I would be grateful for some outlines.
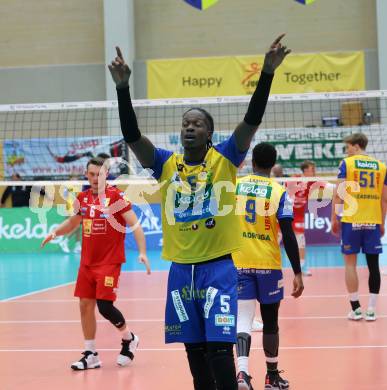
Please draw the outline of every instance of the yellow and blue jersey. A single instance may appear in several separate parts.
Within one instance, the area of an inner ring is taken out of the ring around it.
[[[235,214],[235,188],[237,169],[245,157],[247,152],[239,152],[237,148],[234,134],[229,139],[209,149],[203,161],[198,164],[191,164],[184,161],[183,155],[157,148],[155,152],[155,162],[152,168],[154,177],[160,182],[162,216],[163,238],[162,258],[180,263],[198,263],[226,255],[240,248],[240,241],[238,231],[239,227],[237,218]]]
[[[345,223],[360,224],[382,224],[382,219],[381,198],[384,185],[387,185],[386,169],[386,165],[380,161],[372,157],[365,155],[356,155],[343,159],[340,165],[338,178],[350,182],[355,182],[359,184],[359,191],[355,191],[350,187],[346,188],[347,193],[355,199],[357,207],[353,207],[353,204],[344,201],[343,215],[341,221]]]
[[[239,268],[249,268],[275,270],[279,270],[282,268],[280,247],[278,241],[278,220],[285,218],[289,218],[293,219],[293,204],[291,199],[283,187],[271,178],[257,175],[249,175],[238,180],[236,190],[236,212],[238,215],[242,245],[241,249],[232,254],[235,266]]]

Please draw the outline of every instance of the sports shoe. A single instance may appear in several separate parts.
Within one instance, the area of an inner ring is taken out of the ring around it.
[[[357,308],[355,311],[351,310],[348,314],[348,318],[349,320],[358,321],[362,319],[363,318],[361,310],[361,308]]]
[[[251,327],[251,331],[256,332],[261,332],[263,329],[263,324],[259,319],[255,318],[254,319]]]
[[[117,364],[121,366],[125,366],[129,364],[133,361],[134,357],[134,354],[138,346],[139,342],[139,337],[131,333],[132,335],[132,339],[130,340],[125,340],[123,339],[121,344],[122,346],[120,353],[117,358]]]
[[[371,309],[367,309],[367,311],[365,313],[365,317],[364,317],[366,321],[374,321],[376,320],[376,316],[375,311]]]
[[[237,376],[238,390],[253,390],[253,388],[250,382],[251,382],[252,377],[247,374],[246,372],[242,371],[240,371]]]
[[[74,247],[73,252],[76,253],[81,253],[82,247],[81,248],[81,243],[78,241],[77,241]]]
[[[66,238],[61,238],[63,239],[58,242],[58,243],[64,253],[70,253],[70,250],[68,246],[68,239]]]
[[[71,364],[71,368],[74,370],[85,370],[89,369],[100,368],[102,364],[100,360],[99,361],[98,353],[96,352],[89,351],[85,351],[81,354],[84,355],[80,360]]]
[[[311,271],[307,266],[305,263],[304,264],[301,268],[301,269],[303,276],[312,276],[312,272]]]
[[[269,372],[266,374],[265,383],[265,390],[278,390],[289,389],[289,382],[281,377],[280,374],[284,371],[280,371],[276,370],[278,371]]]

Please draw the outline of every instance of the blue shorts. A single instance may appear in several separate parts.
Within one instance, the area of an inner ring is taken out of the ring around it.
[[[380,230],[380,225],[370,224],[360,224],[342,223],[341,244],[341,250],[343,254],[356,254],[360,252],[360,248],[362,248],[362,252],[366,254],[378,254],[382,253],[381,235]]]
[[[172,263],[169,274],[165,320],[165,343],[177,342],[188,343],[194,343],[214,341],[236,343],[237,305],[237,272],[231,258],[202,264],[190,265]]]
[[[238,269],[238,300],[247,300],[256,299],[262,304],[268,304],[277,303],[284,298],[283,277],[282,270],[249,269]]]

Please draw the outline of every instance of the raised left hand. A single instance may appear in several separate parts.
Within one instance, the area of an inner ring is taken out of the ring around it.
[[[265,56],[263,68],[263,72],[273,74],[276,68],[280,66],[284,59],[291,51],[291,50],[281,44],[281,40],[286,34],[282,34],[275,39],[275,40],[271,45],[269,50]]]

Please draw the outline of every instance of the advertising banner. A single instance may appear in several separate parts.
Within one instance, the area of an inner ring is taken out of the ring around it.
[[[66,217],[59,215],[55,207],[47,210],[42,210],[47,222],[39,221],[38,214],[33,212],[27,207],[19,208],[4,208],[0,209],[0,247],[2,253],[55,252],[67,252],[75,246],[75,237],[57,237],[49,243],[43,248],[40,248],[41,243],[48,233],[57,227]]]
[[[105,153],[112,157],[122,157],[127,159],[127,148],[125,143],[122,138],[106,136],[104,137],[50,138],[18,139],[4,141],[3,148],[3,160],[4,174],[6,178],[10,178],[14,172],[18,173],[25,179],[45,178],[54,179],[65,179],[70,177],[84,175],[86,164],[89,159],[96,156],[100,153]]]
[[[144,231],[145,236],[146,240],[146,245],[148,250],[161,250],[163,241],[162,238],[161,213],[161,208],[160,204],[152,204],[148,205],[133,205],[133,209],[137,216],[139,220]],[[137,250],[137,247],[134,238],[133,234],[127,234],[126,236],[125,245],[126,249]]]
[[[159,60],[147,60],[148,99],[162,98],[173,98],[251,95],[255,89],[262,69],[264,56],[248,56],[190,58]],[[364,52],[356,52],[295,54],[290,55],[278,69],[271,90],[271,94],[348,91],[357,91],[365,89],[365,71]]]
[[[315,245],[319,246],[330,245],[340,245],[340,239],[331,233],[331,204],[324,200],[324,204],[328,203],[326,206],[319,208],[317,201],[311,200],[306,211],[305,218],[305,235],[307,245]],[[148,250],[161,250],[163,241],[162,239],[161,218],[161,209],[160,204],[150,204],[150,210],[143,207],[134,206],[134,209],[140,221],[145,234],[147,246]],[[126,249],[137,250],[133,234],[127,234],[125,244]],[[387,245],[387,237],[383,237],[382,242]],[[386,223],[386,232],[387,230],[387,221]]]
[[[324,207],[318,208],[316,207],[317,203],[316,201],[310,201],[305,216],[305,237],[307,245],[340,245],[340,239],[331,233],[331,203]]]
[[[305,160],[313,160],[316,164],[318,170],[317,174],[324,172],[336,173],[341,159],[345,157],[345,146],[342,141],[344,137],[352,133],[359,132],[366,134],[369,138],[369,143],[367,149],[375,157],[385,161],[385,150],[387,146],[383,139],[375,136],[375,134],[384,134],[387,130],[384,126],[379,125],[344,127],[343,126],[326,128],[322,127],[306,128],[292,128],[260,129],[255,135],[252,141],[252,145],[261,142],[270,142],[275,146],[278,154],[278,161],[283,167],[288,169],[287,173],[300,173],[299,168],[300,164]],[[180,153],[184,153],[181,144],[179,132],[171,133],[146,133],[147,137],[158,147]],[[231,134],[231,132],[223,131],[215,131],[213,135],[213,144],[215,145],[227,139]],[[252,148],[250,148],[246,160],[246,164],[240,173],[243,174],[251,171],[251,158]],[[131,153],[131,161],[136,161],[135,157]],[[139,165],[135,168],[139,171]]]
[[[0,247],[2,253],[17,253],[64,252],[72,251],[76,245],[76,233],[69,237],[57,237],[49,243],[42,249],[40,245],[45,236],[63,221],[66,217],[60,216],[55,208],[46,211],[47,223],[41,223],[37,215],[28,208],[13,208],[11,209],[0,209]],[[316,208],[316,201],[310,201],[305,217],[305,233],[307,245],[340,245],[340,239],[331,234],[331,224],[330,220],[331,208],[330,203],[324,207]],[[160,204],[133,206],[144,231],[148,250],[161,250],[163,243],[161,220],[161,209]],[[125,248],[129,250],[138,250],[132,233],[126,234]],[[387,246],[387,237],[383,237],[382,242]]]

